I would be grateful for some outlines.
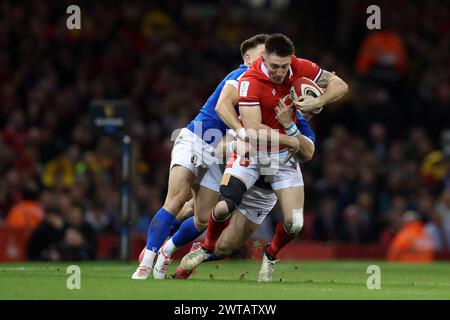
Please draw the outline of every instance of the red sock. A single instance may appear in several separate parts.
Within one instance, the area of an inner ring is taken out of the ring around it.
[[[214,251],[215,247],[215,245],[221,234],[224,229],[229,225],[230,219],[228,218],[224,220],[220,221],[216,221],[214,218],[214,210],[213,210],[208,222],[207,230],[206,234],[206,238],[202,246],[204,248],[210,251]]]
[[[267,254],[269,254],[271,257],[276,258],[278,252],[296,236],[291,234],[287,233],[283,225],[284,221],[282,219],[277,225],[274,237],[273,238],[270,245],[266,250]]]

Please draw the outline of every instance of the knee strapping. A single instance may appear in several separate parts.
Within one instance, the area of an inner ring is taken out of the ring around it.
[[[229,213],[233,212],[241,202],[244,194],[247,190],[245,184],[236,177],[231,176],[231,177],[227,185],[221,185],[220,190],[219,201],[225,201],[228,207]]]
[[[304,221],[303,214],[303,209],[293,209],[292,224],[290,229],[290,233],[292,234],[296,234],[300,232],[303,226]]]

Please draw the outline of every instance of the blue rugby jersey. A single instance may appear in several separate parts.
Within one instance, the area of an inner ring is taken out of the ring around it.
[[[226,84],[231,84],[237,88],[239,79],[245,71],[247,71],[248,67],[242,64],[238,68],[228,74],[219,84],[213,93],[199,111],[198,115],[185,127],[208,143],[215,147],[216,147],[221,140],[215,138],[220,134],[222,138],[228,128],[222,121],[216,113],[215,109],[221,92],[223,88]],[[216,129],[218,134],[209,134],[205,135],[205,132],[211,129]]]

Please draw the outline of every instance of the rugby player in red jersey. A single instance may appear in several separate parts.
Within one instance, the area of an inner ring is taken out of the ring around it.
[[[275,108],[280,106],[282,98],[289,94],[293,82],[300,77],[309,78],[325,89],[325,93],[318,97],[302,97],[293,103],[300,112],[317,114],[327,104],[341,98],[348,90],[347,84],[335,74],[322,69],[311,61],[299,58],[294,55],[295,49],[291,40],[283,34],[273,34],[266,41],[264,55],[256,60],[239,81],[239,112],[246,130],[256,129],[260,140],[262,136],[271,144],[264,155],[265,161],[269,160],[269,165],[262,163],[260,153],[248,163],[238,157],[231,167],[226,169],[225,174],[229,174],[229,179],[222,179],[219,200],[213,211],[208,223],[206,239],[202,247],[186,255],[179,266],[188,272],[204,261],[215,259],[213,252],[217,240],[226,226],[231,213],[239,206],[246,191],[248,191],[263,174],[266,183],[270,184],[276,195],[284,218],[278,223],[272,243],[264,248],[263,260],[258,280],[264,282],[271,281],[278,251],[288,243],[299,233],[303,226],[304,184],[297,156],[291,157],[289,148],[283,143],[283,134],[293,137],[301,135],[295,123],[296,111],[292,111],[292,122],[286,127],[277,121]]]

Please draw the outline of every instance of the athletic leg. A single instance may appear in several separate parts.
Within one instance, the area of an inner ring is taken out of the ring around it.
[[[175,219],[175,216],[180,212],[184,205],[191,198],[191,186],[195,177],[192,171],[184,167],[176,165],[170,170],[169,177],[168,191],[165,202],[162,208],[160,208],[153,218],[150,225],[148,233],[145,252],[142,260],[138,268],[131,278],[133,279],[146,279],[151,271],[156,254],[166,239],[169,233]]]
[[[179,229],[172,238],[167,241],[162,247],[153,271],[153,275],[155,279],[164,279],[168,266],[170,263],[172,254],[180,247],[194,240],[201,235],[206,227],[207,219],[208,214],[211,212],[211,208],[217,203],[218,195],[216,191],[200,186],[196,186],[194,194],[194,216],[189,218],[182,223]]]
[[[291,241],[299,233],[303,226],[304,187],[302,186],[280,189],[275,191],[283,214],[283,219],[277,225],[274,236],[270,244],[265,247],[261,269],[259,274],[258,281],[263,282],[271,282],[275,267],[276,257],[279,251]]]

